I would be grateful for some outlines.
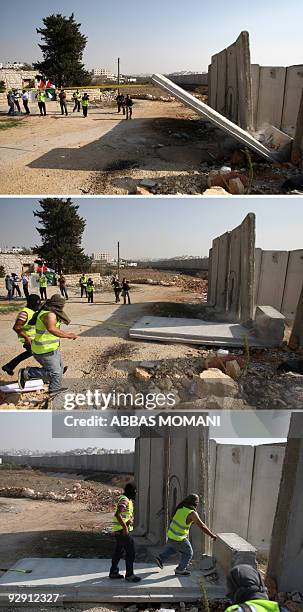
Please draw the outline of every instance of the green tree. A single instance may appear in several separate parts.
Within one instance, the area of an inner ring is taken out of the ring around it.
[[[85,255],[81,244],[86,222],[78,213],[79,206],[75,205],[70,198],[65,199],[53,198],[39,200],[40,208],[33,215],[39,219],[39,227],[36,228],[40,235],[42,244],[33,248],[34,250],[47,265],[52,268],[58,273],[64,272],[65,273],[88,271],[91,265],[91,258]]]
[[[37,33],[41,35],[43,43],[39,45],[43,55],[43,61],[34,63],[34,68],[51,80],[59,87],[77,85],[88,85],[91,81],[91,75],[86,71],[82,62],[83,53],[88,38],[80,32],[81,24],[76,23],[73,12],[69,18],[60,14],[53,14],[42,19],[44,27],[37,29]]]

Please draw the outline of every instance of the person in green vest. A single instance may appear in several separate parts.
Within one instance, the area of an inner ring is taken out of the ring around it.
[[[2,370],[11,376],[14,374],[14,369],[23,361],[31,357],[32,356],[31,345],[32,341],[35,336],[35,326],[28,323],[39,308],[41,304],[41,300],[38,294],[29,294],[25,308],[24,306],[17,315],[13,329],[16,333],[21,344],[23,345],[24,351],[3,366]]]
[[[181,556],[179,563],[175,570],[175,574],[183,576],[190,575],[190,571],[188,570],[188,566],[193,556],[193,550],[189,538],[190,525],[195,524],[205,533],[214,540],[216,540],[216,536],[202,521],[197,511],[199,500],[199,496],[195,494],[190,494],[182,501],[177,506],[170,523],[167,534],[167,543],[163,550],[155,559],[159,568],[163,569],[164,562],[178,552]]]
[[[30,322],[31,324],[35,324],[36,333],[31,345],[32,354],[35,359],[42,367],[33,367],[25,368],[20,370],[18,380],[20,388],[23,389],[27,380],[40,379],[49,384],[49,393],[60,391],[62,388],[62,381],[65,370],[62,357],[60,350],[60,339],[63,338],[75,340],[77,337],[76,333],[61,331],[61,324],[70,325],[70,319],[64,310],[65,300],[60,294],[55,294],[43,304],[40,310],[36,312]]]
[[[233,567],[230,573],[227,577],[227,584],[228,592],[227,597],[232,601],[232,605],[226,608],[225,612],[283,612],[287,612],[287,609],[282,607],[276,602],[269,600],[268,596],[267,589],[261,576],[257,569],[252,566],[245,564],[240,564]]]
[[[39,89],[36,95],[37,100],[40,113],[41,116],[46,116],[46,94],[44,90],[43,89]]]
[[[84,93],[83,97],[82,98],[82,104],[83,116],[86,117],[87,117],[88,111],[89,101],[89,97],[87,93]]]
[[[42,273],[40,273],[38,280],[39,287],[41,299],[44,300],[48,299],[47,298],[47,277]]]
[[[131,533],[133,531],[134,509],[134,501],[136,497],[136,487],[134,483],[127,483],[124,489],[124,493],[118,499],[113,519],[113,531],[116,540],[116,544],[109,575],[110,579],[123,579],[123,575],[119,573],[119,563],[121,559],[123,551],[125,551],[125,558],[126,570],[125,579],[129,582],[139,582],[141,578],[135,575],[133,566],[135,558],[135,551],[134,542]]]
[[[88,278],[83,272],[79,280],[79,282],[81,290],[81,299],[83,296],[87,297],[87,286]]]
[[[73,112],[78,111],[76,112],[80,112],[81,94],[78,89],[73,93],[74,105]]]
[[[87,287],[87,291],[88,303],[93,303],[94,299],[94,295],[95,289],[94,283],[92,278],[89,278],[88,280]]]

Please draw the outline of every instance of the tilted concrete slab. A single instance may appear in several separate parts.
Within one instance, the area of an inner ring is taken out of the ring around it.
[[[145,316],[135,323],[135,324],[129,331],[129,336],[133,338],[169,342],[198,344],[226,346],[236,347],[244,345],[245,339],[248,339],[250,346],[264,346],[261,340],[256,338],[252,329],[243,325],[236,323],[218,323],[206,321],[199,319],[192,319],[168,317]]]
[[[111,580],[108,576],[110,564],[110,559],[74,559],[52,558],[26,558],[19,561],[13,569],[28,569],[32,570],[30,574],[23,574],[12,571],[5,573],[0,579],[0,602],[7,602],[7,593],[41,593],[59,593],[59,603],[70,601],[85,602],[156,602],[195,601],[201,598],[201,593],[199,584],[203,572],[195,570],[188,577],[177,577],[174,573],[175,565],[167,565],[161,572],[155,564],[136,564],[135,571],[142,579],[141,583],[132,584],[122,580]],[[209,598],[219,598],[224,597],[225,591],[224,581],[214,584],[205,580],[205,584]],[[120,566],[124,573],[124,561]]]
[[[209,121],[217,127],[221,129],[229,135],[234,137],[237,141],[253,150],[264,158],[269,161],[277,161],[277,157],[274,152],[273,152],[257,140],[249,133],[192,95],[159,73],[152,76],[152,81],[157,85],[174,96],[198,114]]]

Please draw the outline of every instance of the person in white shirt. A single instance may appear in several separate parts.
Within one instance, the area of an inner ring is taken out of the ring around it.
[[[25,111],[25,112],[27,115],[30,114],[29,105],[28,107],[29,97],[28,92],[25,91],[27,90],[23,90],[22,93],[22,100]]]

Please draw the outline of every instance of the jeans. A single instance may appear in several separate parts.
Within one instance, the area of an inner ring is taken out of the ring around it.
[[[9,289],[7,295],[7,299],[9,302],[12,298],[12,289]]]
[[[19,297],[21,297],[21,293],[20,289],[18,285],[13,285],[12,292],[12,296],[14,297],[15,292],[17,293]]]
[[[94,299],[93,300],[94,294],[93,292],[88,292],[87,295],[88,299],[88,303],[93,303]]]
[[[135,558],[135,552],[134,541],[130,535],[123,535],[122,531],[115,534],[116,541],[116,545],[114,553],[112,559],[112,566],[111,564],[110,574],[115,574],[119,573],[119,568],[118,566],[124,549],[125,551],[126,577],[133,575],[133,566]]]
[[[35,367],[24,368],[24,380],[39,379],[41,377],[44,383],[49,383],[49,391],[54,392],[60,390],[62,387],[63,372],[64,366],[60,350],[58,349],[49,353],[41,354],[32,354],[37,362],[42,366],[41,368]]]
[[[7,363],[2,367],[6,367],[12,370],[13,370],[23,361],[31,357],[32,355],[31,349],[29,345],[23,344],[24,351],[20,354]]]
[[[115,299],[116,303],[119,303],[120,301],[120,294],[121,290],[119,289],[115,289],[114,291],[115,295]]]
[[[23,100],[23,104],[26,114],[30,114],[30,111],[28,106],[28,102],[27,100]]]
[[[25,298],[27,299],[29,297],[29,293],[28,284],[24,284],[23,286],[23,290]]]
[[[129,292],[125,290],[123,290],[122,293],[124,300],[124,304],[126,304],[128,299],[128,304],[132,303],[131,302]]]
[[[179,564],[176,568],[177,570],[182,571],[186,570],[188,565],[193,557],[193,550],[189,541],[186,537],[184,540],[178,541],[168,539],[167,543],[163,550],[159,555],[160,561],[164,562],[171,556],[176,553],[180,553],[181,557]]]
[[[76,112],[80,112],[80,101],[75,99],[74,102],[75,102],[73,110],[73,112],[78,111]]]
[[[83,112],[83,116],[86,117],[87,117],[88,112],[88,108],[87,106],[83,106],[82,108]]]
[[[65,285],[60,285],[60,289],[61,295],[67,299],[68,299],[68,295]]]
[[[46,300],[47,298],[47,294],[46,287],[40,287],[40,296],[42,300]]]
[[[60,101],[61,114],[63,115],[65,115],[63,114],[68,115],[67,106],[67,105],[66,101]]]
[[[131,119],[132,117],[132,107],[126,106],[126,119]]]
[[[85,285],[81,285],[81,299],[83,296],[83,294],[86,298],[87,296],[87,292],[86,287]]]
[[[38,105],[40,112],[41,117],[42,115],[46,116],[46,106],[45,102],[38,102]]]

